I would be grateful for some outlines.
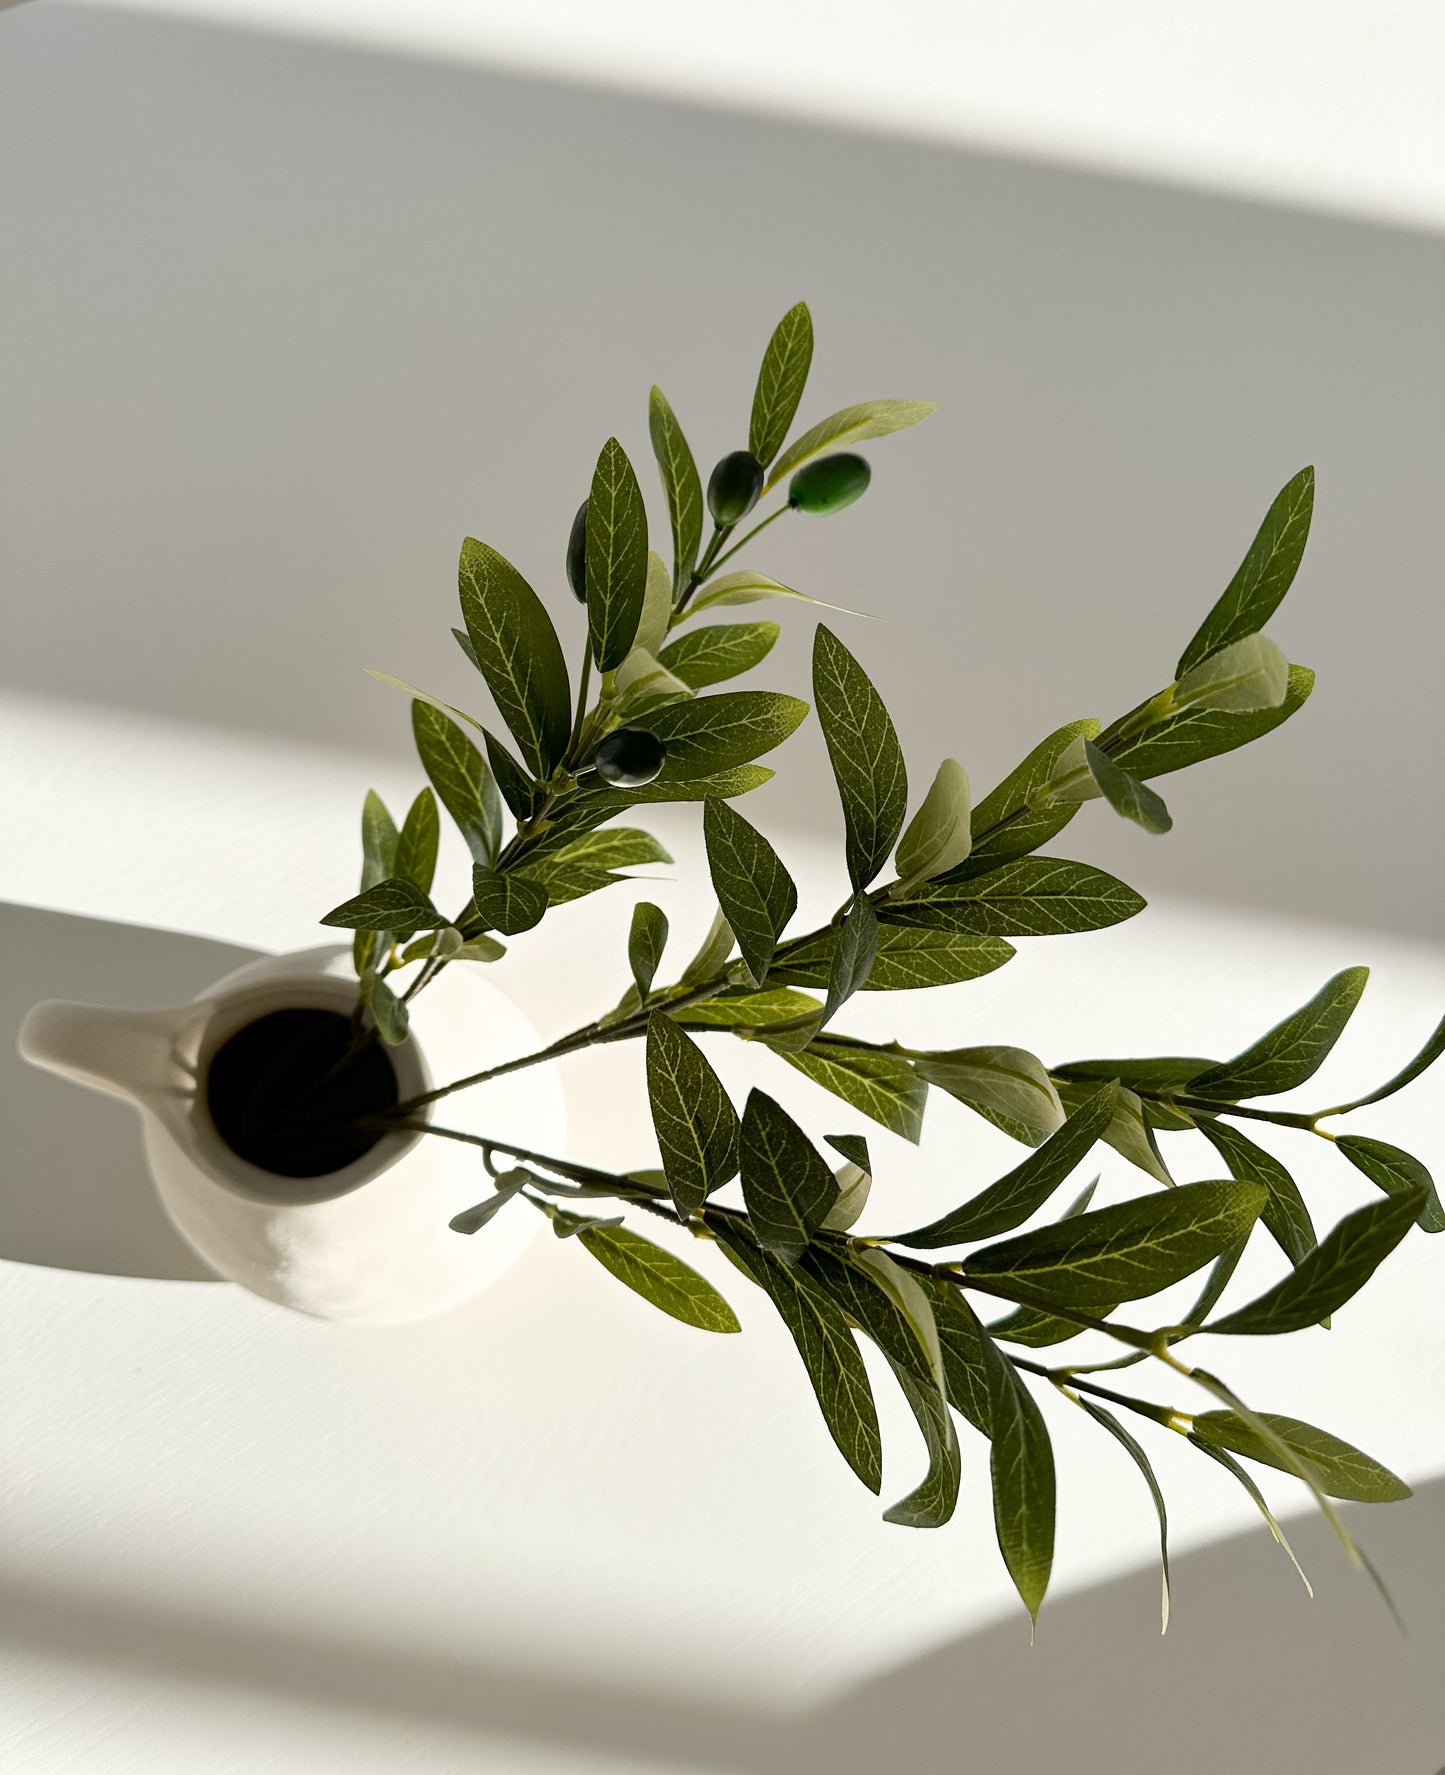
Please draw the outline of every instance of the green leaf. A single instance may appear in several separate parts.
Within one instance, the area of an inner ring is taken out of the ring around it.
[[[1317,1244],[1312,1221],[1298,1186],[1281,1162],[1231,1125],[1211,1118],[1201,1118],[1197,1125],[1227,1165],[1232,1176],[1257,1182],[1267,1191],[1261,1220],[1294,1266],[1299,1264]]]
[[[1376,1460],[1344,1440],[1292,1417],[1263,1412],[1257,1414],[1299,1460],[1309,1465],[1323,1490],[1331,1497],[1368,1503],[1399,1502],[1413,1495],[1410,1486]],[[1281,1471],[1294,1472],[1270,1446],[1234,1411],[1216,1409],[1193,1418],[1193,1436],[1213,1447],[1223,1448]]]
[[[745,764],[782,743],[806,717],[808,705],[799,699],[773,692],[739,691],[707,696],[665,707],[650,718],[649,726],[668,746],[662,780],[674,783],[693,781]],[[628,790],[629,795],[649,799],[644,791]],[[742,793],[742,789],[726,788],[717,791],[726,794]]]
[[[449,960],[459,955],[465,945],[462,934],[452,926],[444,925],[434,932],[418,937],[404,948],[401,959],[404,963],[426,958]]]
[[[714,798],[705,803],[703,824],[708,861],[714,890],[723,913],[735,935],[741,955],[754,981],[760,986],[765,980],[776,944],[797,907],[797,892],[793,880],[768,840],[723,800]]]
[[[398,840],[395,868],[397,875],[412,881],[425,893],[429,892],[434,878],[439,842],[439,819],[436,800],[431,788],[425,788],[416,797],[406,817]]]
[[[878,943],[872,969],[861,991],[911,990],[971,980],[990,973],[1011,959],[1017,951],[1003,940],[940,930],[883,924],[878,927]],[[773,964],[772,979],[799,985],[827,987],[831,972],[837,933],[829,929],[796,948],[787,946]]]
[[[866,1172],[871,1172],[871,1164],[866,1137],[854,1134],[839,1134],[825,1137],[826,1142],[850,1165]]]
[[[406,1039],[409,1026],[409,1015],[406,1005],[396,995],[384,979],[377,977],[372,984],[369,1002],[381,1040],[388,1046],[398,1045]]]
[[[1137,1466],[1147,1485],[1156,1511],[1160,1535],[1162,1592],[1161,1603],[1161,1633],[1167,1631],[1170,1611],[1170,1577],[1167,1512],[1165,1499],[1147,1454],[1137,1440],[1113,1414],[1084,1397],[1071,1392],[1068,1396],[1120,1443]]]
[[[903,756],[892,722],[873,685],[847,648],[822,624],[816,630],[813,654],[813,693],[843,808],[847,865],[854,889],[866,887],[882,868],[898,837],[907,809],[907,779]]]
[[[499,930],[505,935],[515,935],[534,927],[545,914],[549,902],[548,889],[539,882],[524,875],[500,873],[477,866],[473,870],[473,902],[484,927]]]
[[[694,617],[706,610],[747,604],[777,598],[797,600],[845,614],[859,614],[822,601],[751,570],[741,569],[710,581],[706,592],[691,604],[687,614]]]
[[[570,738],[571,702],[568,674],[557,634],[539,598],[516,569],[487,544],[468,537],[462,547],[459,571],[460,600],[466,628],[480,670],[496,704],[533,775],[544,779],[562,758]]]
[[[947,1404],[938,1387],[919,1380],[909,1369],[889,1357],[890,1365],[924,1437],[929,1463],[925,1477],[915,1489],[884,1512],[885,1522],[916,1528],[938,1528],[949,1522],[956,1508],[961,1479],[961,1455],[956,1432]]]
[[[656,551],[649,549],[642,614],[633,647],[643,649],[655,658],[665,646],[673,615],[673,598],[672,583],[665,564]]]
[[[1273,1537],[1290,1560],[1310,1596],[1314,1595],[1313,1588],[1282,1529],[1252,1477],[1226,1452],[1191,1432],[1188,1437],[1189,1442],[1231,1474],[1247,1493],[1269,1528]]]
[[[766,468],[780,450],[792,423],[805,386],[813,352],[813,328],[808,306],[800,301],[787,312],[773,333],[763,358],[754,395],[749,430],[748,450]]]
[[[681,1008],[672,1015],[685,1025],[722,1028],[745,1027],[765,1028],[772,1024],[787,1022],[818,1012],[821,1008],[820,1001],[791,989],[775,987],[756,992],[745,988]]]
[[[967,858],[972,846],[970,795],[968,779],[960,763],[946,758],[940,765],[923,803],[907,826],[897,850],[895,864],[902,887],[907,888],[950,871]]]
[[[1204,1285],[1194,1303],[1181,1319],[1180,1323],[1195,1328],[1200,1327],[1221,1298],[1243,1255],[1248,1243],[1247,1237],[1229,1247],[1217,1258],[1207,1274]]]
[[[457,826],[476,864],[491,865],[500,845],[502,817],[500,796],[477,747],[448,716],[423,700],[412,701],[413,732],[420,761],[443,806]]]
[[[679,1213],[686,1217],[694,1214],[710,1194],[736,1175],[739,1164],[739,1121],[724,1088],[698,1047],[667,1016],[654,1012],[648,1023],[646,1063],[651,1111],[668,1187]]]
[[[680,976],[680,985],[691,986],[710,980],[719,974],[730,957],[734,944],[732,932],[722,912],[717,910],[701,945]]]
[[[589,1227],[615,1227],[623,1224],[623,1216],[597,1217],[577,1215],[555,1206],[549,1206],[548,1213],[554,1236],[560,1240],[574,1237]]]
[[[368,790],[363,804],[362,823],[363,864],[361,887],[370,888],[396,874],[396,857],[400,836],[384,803],[375,791]]]
[[[1082,1060],[1054,1066],[1051,1070],[1056,1080],[1087,1081],[1114,1080],[1135,1090],[1166,1090],[1183,1085],[1217,1063],[1205,1058],[1165,1056],[1139,1058]]]
[[[489,764],[502,799],[519,822],[529,821],[538,814],[546,799],[544,791],[527,774],[502,743],[487,730],[483,730]]]
[[[367,675],[413,700],[424,704],[450,719],[455,718],[483,732],[481,723],[465,711],[396,676],[375,668],[364,668]],[[475,661],[470,644],[459,630],[453,629],[453,633],[463,640],[469,659]]]
[[[755,1237],[764,1248],[792,1264],[800,1258],[837,1199],[838,1187],[829,1167],[793,1119],[767,1094],[755,1089],[749,1095],[742,1120],[740,1150],[743,1197]]]
[[[646,512],[640,488],[626,452],[615,437],[609,438],[599,455],[591,485],[586,518],[586,599],[593,657],[601,671],[612,671],[622,664],[633,645],[641,617],[646,586],[648,549]]]
[[[1181,679],[1194,666],[1231,643],[1262,628],[1289,590],[1303,555],[1312,516],[1315,477],[1313,467],[1305,467],[1278,493],[1236,574],[1182,653],[1174,676]]]
[[[876,1410],[866,1369],[844,1315],[828,1296],[796,1271],[743,1238],[733,1223],[723,1221],[716,1228],[718,1240],[768,1293],[794,1340],[834,1442],[860,1480],[876,1495],[882,1483],[882,1450]]]
[[[888,435],[909,427],[928,417],[936,409],[937,403],[902,400],[880,400],[853,405],[834,413],[803,434],[775,462],[764,489],[765,494],[806,462],[823,453],[846,449],[859,442]]]
[[[1076,741],[1097,737],[1101,729],[1097,720],[1088,719],[1066,723],[1034,748],[1013,772],[971,811],[973,847],[969,856],[953,871],[959,878],[988,872],[1003,862],[1031,853],[1054,837],[1077,813],[1077,804],[1042,801],[1059,761]]]
[[[803,1074],[889,1130],[916,1144],[920,1137],[928,1086],[904,1060],[894,1055],[851,1047],[844,1038],[824,1035],[804,1051],[783,1053],[781,1057]]]
[[[552,854],[549,860],[572,865],[582,864],[595,869],[622,869],[655,863],[670,864],[674,859],[653,834],[639,828],[614,827],[588,833],[570,842]]]
[[[684,1323],[713,1333],[735,1333],[741,1329],[733,1310],[715,1288],[697,1272],[666,1249],[623,1226],[596,1225],[582,1228],[576,1235],[580,1244],[619,1280],[663,1312]]]
[[[629,964],[640,1001],[647,998],[663,954],[668,936],[668,921],[664,912],[652,902],[639,901],[633,910],[628,943]]]
[[[771,650],[781,632],[778,623],[762,621],[707,626],[682,633],[660,651],[660,663],[681,681],[696,690],[730,679],[755,667]]]
[[[1384,1100],[1412,1082],[1445,1053],[1445,1018],[1442,1018],[1417,1054],[1398,1072],[1385,1083],[1367,1095],[1322,1113],[1329,1115],[1337,1115]]]
[[[991,1473],[996,1534],[1007,1569],[1032,1620],[1036,1620],[1050,1578],[1054,1547],[1056,1480],[1051,1441],[1040,1411],[1015,1369],[986,1333],[980,1331],[979,1342],[988,1373],[991,1439]]]
[[[1024,1050],[1003,1045],[911,1054],[916,1073],[930,1084],[936,1085],[1014,1138],[1035,1147],[1064,1123],[1065,1115],[1056,1089],[1038,1058]]]
[[[1369,975],[1366,967],[1352,967],[1334,975],[1312,999],[1235,1058],[1215,1066],[1188,1083],[1187,1096],[1232,1102],[1290,1091],[1310,1079],[1333,1048],[1358,1003]]]
[[[690,687],[660,664],[652,654],[642,647],[634,645],[613,676],[614,700],[612,709],[617,718],[635,722],[645,714],[672,703],[689,700],[693,693]]]
[[[1276,707],[1238,713],[1194,707],[1164,720],[1111,749],[1113,760],[1140,779],[1164,775],[1221,755],[1264,736],[1294,715],[1311,695],[1315,675],[1307,666],[1290,666],[1288,690],[1284,701]],[[1103,737],[1112,737],[1119,724]]]
[[[389,877],[332,910],[320,922],[325,925],[362,931],[392,931],[404,936],[423,928],[435,928],[448,922],[437,910],[427,895],[411,881],[400,877]]]
[[[989,1366],[983,1351],[983,1328],[960,1290],[939,1276],[922,1276],[918,1279],[930,1300],[938,1333],[949,1402],[985,1435],[990,1435]]]
[[[865,1209],[871,1192],[872,1176],[865,1139],[854,1136],[830,1136],[827,1143],[843,1154],[857,1152],[862,1155],[857,1158],[846,1158],[844,1165],[834,1170],[839,1193],[834,1205],[825,1218],[824,1228],[833,1231],[847,1231],[854,1225]]]
[[[1152,1129],[1145,1115],[1141,1100],[1135,1092],[1121,1085],[1116,1097],[1114,1115],[1103,1136],[1106,1142],[1128,1160],[1167,1187],[1173,1187],[1174,1181],[1165,1165]],[[1086,1102],[1090,1092],[1090,1083],[1068,1080],[1054,1075],[1055,1087],[1064,1106],[1071,1111]]]
[[[1263,1205],[1266,1192],[1256,1184],[1231,1179],[1193,1184],[1100,1209],[986,1247],[971,1254],[965,1265],[965,1278],[984,1278],[1019,1290],[1031,1298],[1023,1304],[1055,1301],[1086,1314],[1159,1292],[1193,1273],[1249,1232]]]
[[[917,1277],[899,1264],[885,1252],[872,1247],[853,1252],[853,1266],[887,1297],[906,1325],[920,1355],[940,1394],[946,1391],[940,1341],[930,1299]]]
[[[1234,1335],[1275,1335],[1300,1330],[1319,1323],[1352,1298],[1406,1234],[1425,1201],[1425,1190],[1419,1189],[1390,1196],[1344,1217],[1286,1277],[1248,1304],[1205,1327],[1210,1332]]]
[[[703,524],[703,496],[697,465],[674,413],[661,390],[654,385],[649,399],[649,430],[667,505],[674,552],[673,590],[679,597],[687,585],[698,558]]]
[[[878,928],[876,916],[867,894],[860,890],[852,898],[841,922],[836,928],[826,998],[821,1011],[803,1020],[793,1030],[773,1029],[768,1042],[779,1052],[800,1051],[806,1048],[849,998],[865,986],[876,955]]]
[[[546,892],[548,908],[556,908],[628,878],[582,863],[569,863],[549,856],[541,864],[520,869],[505,878],[509,880],[519,880],[542,887]]]
[[[1249,712],[1280,707],[1288,696],[1290,664],[1278,646],[1263,634],[1250,634],[1207,657],[1182,676],[1174,688],[1171,699],[1177,708],[1193,707],[1230,712]]]
[[[1162,799],[1138,779],[1115,763],[1112,758],[1087,738],[1083,743],[1084,758],[1093,780],[1114,811],[1156,836],[1172,829],[1172,819]]]
[[[1095,1145],[1112,1119],[1117,1088],[1110,1082],[1101,1086],[1024,1162],[957,1209],[912,1233],[892,1236],[890,1242],[920,1249],[934,1249],[978,1239],[991,1238],[1012,1230],[1033,1215]]]
[[[451,1230],[466,1235],[475,1234],[523,1190],[531,1179],[526,1170],[514,1169],[501,1174],[495,1180],[495,1192],[491,1197],[453,1217],[448,1224]]]
[[[1346,1135],[1335,1138],[1336,1148],[1373,1183],[1387,1194],[1396,1195],[1411,1191],[1424,1191],[1424,1200],[1417,1223],[1424,1232],[1433,1233],[1445,1230],[1445,1212],[1428,1169],[1412,1155],[1383,1141],[1360,1135]]]
[[[1116,878],[1088,865],[1057,858],[1025,857],[1008,862],[977,878],[926,883],[900,901],[887,903],[881,910],[884,922],[999,937],[1056,935],[1105,928],[1135,916],[1145,905],[1143,898]]]
[[[505,946],[485,933],[478,933],[463,943],[452,958],[456,960],[489,963],[502,959],[506,952]]]

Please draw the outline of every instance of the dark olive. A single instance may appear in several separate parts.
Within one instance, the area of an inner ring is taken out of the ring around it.
[[[789,503],[796,510],[826,516],[851,504],[865,492],[870,482],[871,470],[866,460],[854,454],[841,453],[824,457],[802,468],[792,479],[789,486]]]
[[[589,501],[585,499],[579,507],[572,523],[567,549],[566,564],[567,579],[575,596],[581,603],[586,601],[586,525]]]
[[[654,733],[642,727],[624,726],[605,736],[596,747],[594,763],[598,776],[609,785],[622,788],[640,787],[654,781],[663,769],[667,754],[666,744]]]
[[[761,495],[765,478],[762,464],[749,451],[734,451],[721,459],[713,470],[708,483],[707,498],[709,510],[716,524],[723,526],[736,524],[752,510]]]

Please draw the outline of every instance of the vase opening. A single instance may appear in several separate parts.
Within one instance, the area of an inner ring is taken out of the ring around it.
[[[275,1010],[241,1027],[215,1051],[206,1074],[204,1094],[212,1123],[224,1144],[248,1164],[281,1177],[314,1178],[340,1171],[362,1159],[386,1133],[374,1122],[400,1101],[397,1075],[387,1050],[374,1040],[352,1051],[353,1033],[351,1019],[337,1010],[307,1006]]]

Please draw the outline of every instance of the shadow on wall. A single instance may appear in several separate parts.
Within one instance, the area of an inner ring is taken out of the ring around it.
[[[77,1270],[143,1278],[196,1281],[217,1279],[172,1227],[156,1196],[146,1164],[137,1113],[124,1102],[82,1088],[24,1063],[16,1049],[18,1029],[29,1007],[42,998],[67,998],[119,1007],[147,1007],[179,1003],[194,997],[220,976],[254,957],[254,952],[211,940],[14,905],[0,906],[0,1126],[5,1130],[6,1166],[0,1193],[0,1258]]]
[[[1158,1636],[1157,1576],[1140,1572],[1047,1607],[1033,1649],[1021,1618],[955,1643],[795,1723],[569,1688],[366,1641],[319,1641],[295,1630],[161,1609],[129,1596],[59,1591],[0,1574],[0,1638],[17,1655],[98,1668],[141,1685],[156,1711],[175,1688],[224,1689],[359,1717],[424,1720],[430,1728],[475,1733],[479,1758],[493,1737],[536,1741],[648,1766],[741,1775],[872,1775],[896,1767],[917,1775],[1215,1775],[1431,1775],[1445,1753],[1445,1590],[1439,1568],[1445,1537],[1445,1481],[1435,1482],[1406,1505],[1349,1514],[1397,1591],[1413,1637],[1403,1641],[1361,1576],[1349,1572],[1323,1524],[1309,1519],[1290,1529],[1297,1549],[1322,1586],[1312,1603],[1263,1529],[1175,1562],[1176,1613],[1167,1638]]]

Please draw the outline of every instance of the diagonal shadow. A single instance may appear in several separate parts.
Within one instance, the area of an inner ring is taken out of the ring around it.
[[[183,1002],[256,954],[251,950],[192,936],[0,902],[0,1125],[4,1130],[6,1168],[0,1186],[0,1257],[58,1268],[167,1280],[217,1280],[170,1224],[151,1185],[136,1114],[122,1101],[79,1088],[20,1060],[16,1045],[19,1026],[31,1004],[50,996],[119,1007],[147,1007]]]
[[[358,1638],[350,1641],[125,1596],[48,1587],[30,1578],[0,1576],[0,1643],[44,1657],[130,1677],[157,1707],[166,1688],[219,1686],[282,1702],[303,1701],[357,1717],[402,1717],[476,1734],[480,1759],[492,1737],[522,1738],[717,1775],[875,1775],[895,1767],[919,1775],[1198,1775],[1427,1775],[1445,1752],[1445,1481],[1432,1483],[1407,1505],[1349,1514],[1397,1589],[1414,1638],[1406,1643],[1316,1519],[1290,1525],[1295,1545],[1322,1585],[1312,1603],[1263,1530],[1196,1551],[1175,1562],[1176,1613],[1167,1638],[1159,1638],[1157,1575],[1137,1572],[1047,1606],[1033,1649],[1023,1623],[1012,1619],[931,1653],[795,1720],[645,1696],[644,1669],[632,1694],[477,1666]]]

